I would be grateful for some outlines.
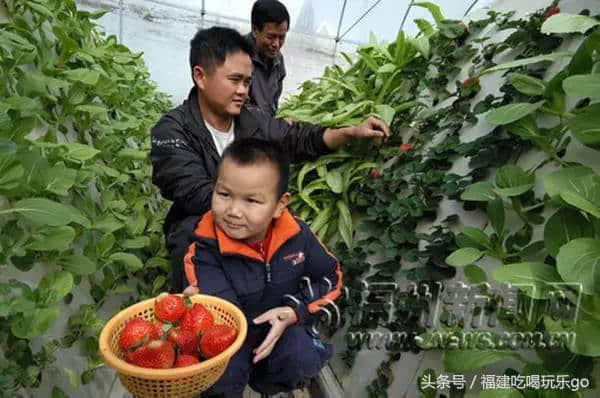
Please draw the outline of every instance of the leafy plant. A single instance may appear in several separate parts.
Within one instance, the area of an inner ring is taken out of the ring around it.
[[[88,367],[82,374],[70,373],[71,384],[75,387],[92,379],[94,370],[102,365],[98,352],[97,338],[104,321],[96,315],[110,296],[122,295],[124,303],[152,294],[164,286],[169,268],[162,242],[161,226],[165,205],[150,182],[151,168],[147,155],[150,147],[148,130],[170,105],[166,95],[157,92],[141,57],[119,44],[114,36],[103,37],[94,21],[105,13],[78,11],[73,0],[5,0],[0,5],[3,16],[0,28],[0,265],[3,274],[16,278],[0,282],[0,343],[5,357],[0,360],[2,396],[15,396],[20,390],[39,387],[46,367],[52,366],[55,351],[78,344],[89,358]],[[70,317],[62,338],[50,340],[47,336],[75,294],[84,296],[83,304]],[[43,276],[37,284],[26,283],[28,272],[42,271]],[[38,353],[32,352],[31,341],[40,341],[44,348]],[[62,396],[57,387],[52,396]]]

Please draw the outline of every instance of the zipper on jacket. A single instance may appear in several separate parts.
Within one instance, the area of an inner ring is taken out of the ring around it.
[[[270,283],[271,281],[271,266],[269,262],[265,263],[267,274],[266,273],[267,279],[267,283]]]

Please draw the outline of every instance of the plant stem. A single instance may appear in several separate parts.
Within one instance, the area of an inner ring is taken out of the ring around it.
[[[531,206],[527,207],[521,209],[521,212],[524,213],[531,211],[544,206],[545,204],[546,203],[542,201],[542,202],[536,204]]]

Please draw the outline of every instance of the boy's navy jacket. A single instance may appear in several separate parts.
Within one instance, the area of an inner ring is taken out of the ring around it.
[[[309,324],[321,309],[332,302],[340,296],[342,285],[342,272],[338,261],[320,242],[305,223],[294,218],[286,209],[280,217],[274,220],[271,241],[264,260],[261,254],[243,242],[230,238],[214,222],[213,215],[210,211],[204,215],[195,228],[196,241],[190,245],[184,260],[187,283],[198,288],[201,294],[208,294],[223,298],[237,305],[245,314],[249,322],[257,316],[275,307],[287,305],[295,309],[299,324]]]

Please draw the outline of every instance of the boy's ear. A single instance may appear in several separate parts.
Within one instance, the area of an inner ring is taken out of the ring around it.
[[[275,211],[274,218],[279,218],[283,212],[287,207],[290,201],[291,195],[288,191],[280,197],[277,203],[276,209]]]

